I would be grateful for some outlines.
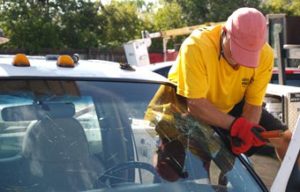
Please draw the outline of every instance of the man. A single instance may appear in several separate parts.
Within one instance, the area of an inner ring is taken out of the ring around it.
[[[291,132],[277,119],[262,108],[263,101],[267,85],[271,77],[274,58],[273,50],[266,42],[266,35],[267,31],[266,20],[262,13],[253,8],[244,7],[240,8],[233,12],[224,25],[218,25],[208,29],[200,30],[196,30],[186,39],[182,45],[176,62],[169,72],[169,79],[177,84],[177,93],[187,99],[187,105],[189,113],[195,118],[202,122],[222,129],[230,135],[232,152],[236,154],[244,153],[251,154],[255,151],[255,148],[263,146],[266,142],[260,135],[261,131],[279,129],[285,131],[284,136],[278,139],[270,139],[270,141],[275,147],[279,158],[283,158],[291,136]]]

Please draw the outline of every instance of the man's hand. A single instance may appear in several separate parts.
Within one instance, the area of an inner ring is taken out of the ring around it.
[[[232,152],[237,155],[241,154],[246,152],[253,146],[257,147],[265,145],[266,141],[265,139],[261,137],[260,133],[266,130],[261,126],[253,123],[242,117],[238,117],[240,118],[235,119],[231,126],[230,130],[231,140],[231,144]]]
[[[185,158],[185,151],[184,147],[181,143],[181,142],[177,140],[172,140],[174,141],[162,141],[162,142],[159,147],[157,153],[156,165],[155,166],[158,173],[162,178],[168,181],[175,181],[181,178],[185,178],[188,176],[186,172],[183,171],[184,162]]]

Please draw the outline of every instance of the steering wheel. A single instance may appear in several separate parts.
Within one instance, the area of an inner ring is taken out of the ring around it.
[[[162,182],[162,180],[154,167],[150,164],[143,162],[130,161],[128,162],[120,163],[105,171],[97,180],[96,186],[102,185],[103,187],[103,184],[108,187],[112,187],[111,182],[112,181],[108,182],[111,184],[107,184],[107,180],[108,181],[112,179],[117,179],[117,176],[115,176],[116,173],[123,170],[136,169],[142,169],[147,171],[153,174],[154,176],[153,184],[154,183],[158,183]]]

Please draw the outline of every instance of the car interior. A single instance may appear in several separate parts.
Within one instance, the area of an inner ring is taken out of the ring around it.
[[[128,83],[126,87],[121,83],[116,82],[70,81],[34,81],[25,83],[21,80],[12,80],[0,85],[0,170],[3,177],[0,177],[0,191],[85,191],[89,190],[108,191],[157,191],[163,189],[163,191],[172,191],[178,189],[185,191],[191,189],[202,189],[206,191],[238,191],[244,187],[240,185],[242,179],[249,185],[255,183],[243,159],[236,158],[230,154],[218,135],[211,131],[199,131],[197,137],[183,134],[187,139],[183,143],[185,154],[184,172],[187,172],[187,177],[174,182],[165,181],[158,173],[153,162],[159,141],[154,125],[144,119],[145,112],[150,101],[159,87],[159,84],[136,83]],[[200,152],[205,152],[212,160],[207,168]],[[195,129],[199,129],[193,120],[190,120]],[[182,130],[188,130],[188,126],[182,126]],[[123,94],[124,90],[132,94]],[[259,191],[260,187],[256,187],[254,191]],[[220,181],[220,173],[224,179]],[[61,89],[62,84],[67,87]],[[152,94],[148,94],[151,89]]]

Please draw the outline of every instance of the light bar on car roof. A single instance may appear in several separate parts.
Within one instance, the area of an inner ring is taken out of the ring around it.
[[[14,66],[23,67],[29,67],[30,65],[30,63],[26,55],[24,54],[18,53],[20,54],[16,54],[14,58],[12,63]]]
[[[60,55],[57,60],[57,66],[62,67],[69,67],[71,68],[75,66],[74,60],[70,57],[72,56],[66,55]]]

